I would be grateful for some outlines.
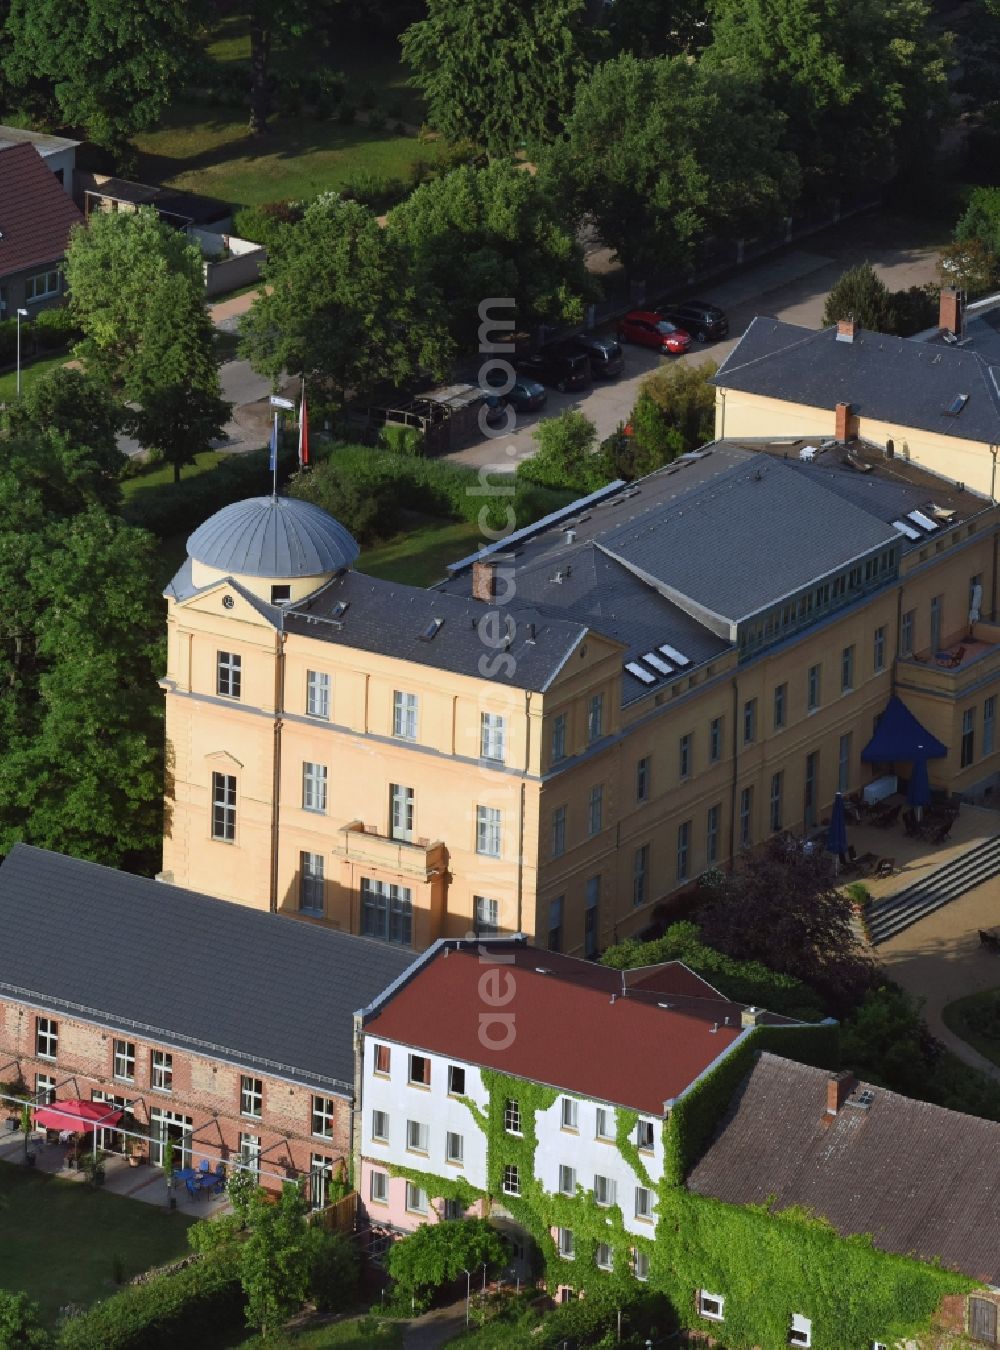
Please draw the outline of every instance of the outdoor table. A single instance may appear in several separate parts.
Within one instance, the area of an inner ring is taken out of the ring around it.
[[[199,1186],[202,1191],[211,1191],[225,1179],[213,1172],[199,1172]]]
[[[182,1184],[184,1184],[188,1181],[193,1181],[197,1179],[198,1175],[197,1171],[191,1168],[184,1168],[174,1171],[174,1178]]]
[[[874,805],[888,797],[896,793],[898,785],[896,775],[886,775],[867,784],[863,790],[863,800],[870,806]]]

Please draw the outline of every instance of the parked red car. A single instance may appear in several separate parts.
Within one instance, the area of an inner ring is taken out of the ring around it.
[[[619,322],[618,335],[620,340],[653,348],[668,354],[681,354],[689,350],[692,340],[688,332],[678,327],[659,313],[650,311],[632,311]]]

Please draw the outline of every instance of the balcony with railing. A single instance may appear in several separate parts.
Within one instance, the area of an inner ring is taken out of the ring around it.
[[[409,840],[391,837],[376,826],[355,819],[339,830],[340,842],[333,847],[333,855],[351,863],[378,869],[381,873],[396,874],[426,883],[447,870],[447,849],[443,842],[420,838]]]
[[[928,648],[897,659],[897,680],[901,689],[909,688],[930,694],[952,698],[960,696],[970,687],[1000,676],[1000,625],[980,620],[971,629],[952,635],[936,649]]]

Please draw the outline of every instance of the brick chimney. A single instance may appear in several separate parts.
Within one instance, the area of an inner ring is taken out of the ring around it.
[[[961,336],[962,320],[962,307],[960,293],[953,287],[946,287],[941,289],[939,304],[939,327],[957,338]]]
[[[853,343],[856,331],[856,325],[853,317],[838,319],[836,339],[839,342],[844,342]]]
[[[830,1076],[827,1081],[827,1115],[836,1116],[855,1086],[855,1077],[850,1071],[842,1071]]]
[[[514,554],[506,552],[498,552],[473,563],[471,588],[472,598],[487,604],[507,604],[513,598],[515,569],[510,565]]]
[[[835,409],[835,439],[841,443],[845,443],[851,438],[852,432],[851,428],[852,412],[850,403],[838,402]]]

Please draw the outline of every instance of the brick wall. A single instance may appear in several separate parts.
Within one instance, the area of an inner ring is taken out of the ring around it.
[[[350,1162],[351,1103],[346,1097],[323,1093],[333,1100],[332,1138],[312,1136],[313,1089],[268,1075],[252,1064],[242,1067],[145,1038],[133,1030],[112,1030],[7,1000],[0,1000],[0,1080],[10,1082],[19,1071],[32,1090],[39,1074],[55,1079],[59,1097],[90,1099],[94,1090],[133,1100],[136,1119],[148,1125],[151,1109],[160,1108],[192,1118],[192,1151],[195,1157],[226,1158],[238,1154],[241,1131],[261,1137],[261,1172],[309,1174],[312,1154]],[[241,1115],[241,1074],[262,1080],[263,1096],[260,1119]],[[58,1024],[56,1061],[38,1056],[36,1041],[37,1018],[49,1016]],[[130,1041],[135,1047],[134,1079],[131,1083],[114,1077],[114,1040]],[[152,1087],[152,1052],[160,1049],[172,1055],[172,1089],[166,1092]],[[262,1184],[277,1188],[279,1180],[262,1175]],[[0,1115],[7,1113],[0,1102]]]

